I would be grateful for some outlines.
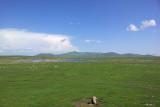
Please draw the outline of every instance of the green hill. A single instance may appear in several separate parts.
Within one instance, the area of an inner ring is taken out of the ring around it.
[[[50,53],[41,53],[34,56],[41,57],[55,57],[55,55]]]
[[[56,55],[50,53],[44,54],[46,53],[36,55],[34,56],[45,57],[53,57],[68,58],[100,58],[115,57],[152,57],[152,55],[146,55],[134,54],[130,53],[124,54],[120,54],[113,52],[103,53],[89,52],[80,52],[72,51],[74,52],[70,52]]]

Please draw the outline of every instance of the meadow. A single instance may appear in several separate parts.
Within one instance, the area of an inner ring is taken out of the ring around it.
[[[149,106],[160,107],[160,57],[151,57],[137,58],[139,57],[131,58],[100,58],[98,62],[94,61],[95,62],[18,62],[15,60],[24,59],[37,59],[32,57],[21,57],[17,56],[13,57],[9,57],[1,56],[0,59],[0,107],[75,107],[75,102],[77,102],[84,98],[92,98],[94,95],[104,103],[96,105],[98,107],[145,107]]]

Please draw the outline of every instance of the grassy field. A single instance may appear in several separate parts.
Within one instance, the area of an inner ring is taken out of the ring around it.
[[[14,60],[23,59],[30,59],[30,57],[19,57],[0,57],[0,107],[75,107],[74,102],[84,98],[90,98],[95,96],[103,102],[103,104],[98,104],[97,107],[145,107],[149,106],[160,107],[160,57],[144,58],[110,58],[100,59],[104,61],[98,62],[35,62],[17,62]]]

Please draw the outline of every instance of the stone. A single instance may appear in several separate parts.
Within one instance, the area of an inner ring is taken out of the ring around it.
[[[93,104],[97,104],[97,100],[96,102],[97,99],[94,95],[92,100]]]

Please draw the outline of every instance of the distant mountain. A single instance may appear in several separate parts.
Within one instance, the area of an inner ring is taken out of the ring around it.
[[[72,51],[74,52],[70,52],[62,54],[57,55],[58,57],[71,58],[91,58],[99,56],[98,55],[98,53],[86,52],[80,52]]]
[[[41,53],[34,56],[43,57],[55,57],[55,55],[50,53]]]
[[[154,57],[151,55],[146,55],[134,54],[130,53],[124,54],[119,54],[114,52],[102,53],[88,52],[80,52],[72,51],[74,52],[63,53],[65,54],[60,54],[56,55],[48,53],[46,55],[45,53],[36,55],[34,56],[45,57],[53,57],[68,58],[100,58],[115,57]]]

